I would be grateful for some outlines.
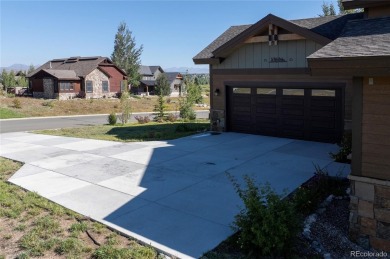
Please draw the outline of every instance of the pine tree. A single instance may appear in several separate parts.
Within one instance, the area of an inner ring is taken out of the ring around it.
[[[163,73],[159,75],[156,80],[155,94],[158,95],[167,96],[171,94],[171,91],[167,76]]]
[[[154,120],[160,122],[162,122],[166,116],[165,110],[166,108],[164,97],[161,93],[158,98],[157,104],[155,105],[154,110],[155,113],[153,114],[155,115]]]
[[[137,49],[136,44],[135,37],[132,36],[132,32],[128,28],[125,22],[121,22],[119,26],[118,25],[118,30],[115,36],[114,46],[114,50],[111,56],[113,63],[125,71],[128,77],[128,83],[132,86],[138,86],[141,76],[139,73],[140,59],[143,49],[142,45]]]

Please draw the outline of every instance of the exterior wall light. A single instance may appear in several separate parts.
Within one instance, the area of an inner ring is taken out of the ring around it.
[[[215,97],[216,96],[219,96],[220,94],[220,89],[217,88],[214,92]]]

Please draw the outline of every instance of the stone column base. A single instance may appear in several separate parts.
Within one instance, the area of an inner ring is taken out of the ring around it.
[[[350,225],[349,231],[351,239],[367,249],[371,247],[377,250],[390,252],[390,181],[379,180],[371,178],[348,175],[351,182],[350,219],[349,217]]]

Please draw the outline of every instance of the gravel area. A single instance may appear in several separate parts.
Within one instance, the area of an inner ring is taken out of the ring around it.
[[[367,250],[357,244],[350,241],[348,236],[349,222],[349,202],[350,200],[348,196],[340,197],[329,196],[326,200],[315,213],[306,218],[305,223],[304,232],[303,234],[309,243],[311,248],[324,258],[351,258],[351,251],[368,252],[375,252],[375,250]]]

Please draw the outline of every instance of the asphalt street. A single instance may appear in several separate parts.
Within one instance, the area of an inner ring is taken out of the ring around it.
[[[0,133],[17,132],[48,129],[67,128],[78,127],[90,125],[96,125],[107,124],[107,118],[108,114],[103,115],[92,115],[70,116],[46,117],[41,117],[14,119],[0,119]],[[208,118],[209,114],[208,110],[203,111],[197,111],[197,118]],[[150,115],[153,113],[133,113],[130,121],[135,121],[134,116],[141,116]]]

